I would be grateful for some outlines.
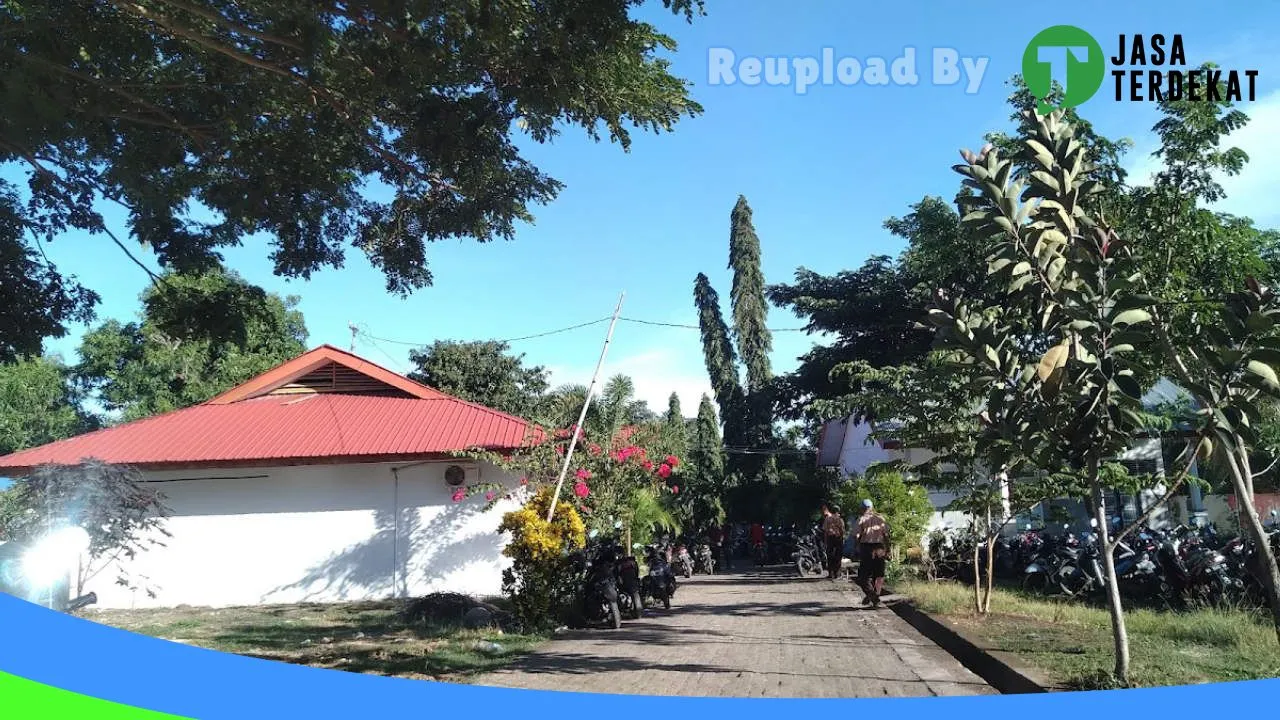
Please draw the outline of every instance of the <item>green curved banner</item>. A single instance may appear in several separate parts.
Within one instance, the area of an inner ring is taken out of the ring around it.
[[[0,716],[17,720],[59,720],[63,719],[122,720],[193,720],[185,718],[120,704],[71,692],[0,672]]]

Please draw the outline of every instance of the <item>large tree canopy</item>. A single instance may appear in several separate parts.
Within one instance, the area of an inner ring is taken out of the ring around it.
[[[0,456],[66,438],[92,429],[93,422],[81,409],[70,379],[68,369],[59,360],[51,358],[36,358],[9,364],[0,364]]]
[[[123,324],[112,319],[85,335],[80,351],[81,361],[74,371],[80,384],[93,393],[106,410],[120,412],[127,421],[200,403],[304,352],[307,333],[301,313],[295,309],[297,298],[281,298],[248,284],[234,274],[218,269],[201,274],[169,274],[143,294],[143,316],[140,322]],[[191,330],[193,318],[200,331]]]
[[[658,52],[675,49],[673,40],[629,14],[645,1],[475,0],[370,2],[261,0],[0,0],[0,162],[24,165],[28,178],[23,199],[11,184],[0,181],[0,275],[30,276],[39,290],[19,304],[0,303],[0,349],[21,344],[25,353],[93,303],[93,298],[41,262],[36,273],[14,271],[31,262],[31,238],[51,239],[70,229],[110,234],[96,203],[106,199],[127,208],[129,232],[171,270],[204,269],[218,259],[218,250],[259,232],[271,235],[276,272],[296,278],[342,263],[346,246],[356,246],[386,275],[388,290],[404,293],[431,283],[424,244],[446,238],[509,239],[517,222],[531,220],[530,206],[553,200],[562,186],[521,156],[512,136],[520,129],[544,143],[568,124],[629,147],[632,127],[660,133],[701,110]],[[669,10],[688,19],[702,12],[702,0],[661,0]],[[21,325],[8,319],[35,311],[39,322]]]
[[[437,341],[429,347],[410,352],[410,361],[418,368],[410,374],[411,378],[448,394],[526,419],[538,419],[549,387],[549,372],[541,366],[525,367],[523,356],[510,354],[508,344],[497,341]]]

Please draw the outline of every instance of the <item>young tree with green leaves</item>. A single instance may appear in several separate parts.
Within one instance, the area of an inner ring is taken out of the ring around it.
[[[1007,291],[998,305],[974,305],[939,291],[929,312],[943,346],[963,355],[987,389],[978,451],[1012,474],[1023,467],[1057,469],[1076,480],[1086,496],[1098,533],[1116,654],[1115,679],[1128,683],[1129,648],[1113,553],[1120,536],[1112,538],[1104,493],[1117,478],[1104,467],[1127,449],[1134,436],[1151,426],[1140,402],[1144,391],[1135,376],[1139,360],[1135,351],[1150,336],[1151,298],[1140,293],[1142,273],[1125,271],[1128,249],[1091,200],[1105,187],[1090,175],[1085,149],[1060,111],[1045,117],[1028,114],[1032,131],[1022,141],[1038,165],[1028,173],[990,145],[978,154],[964,151],[965,163],[954,167],[977,192],[963,221],[993,241],[989,271],[1006,283]]]
[[[172,270],[204,269],[217,260],[218,252],[259,232],[271,236],[270,258],[280,275],[305,278],[320,268],[341,266],[348,248],[358,248],[386,277],[387,290],[403,294],[431,284],[427,243],[456,238],[484,241],[512,237],[517,224],[532,219],[530,207],[552,201],[563,186],[520,154],[518,134],[544,144],[570,126],[629,148],[635,128],[661,134],[702,111],[663,54],[676,48],[673,39],[634,14],[659,4],[636,0],[589,4],[571,0],[493,2],[301,3],[288,0],[230,3],[205,0],[22,1],[0,3],[0,73],[6,81],[5,120],[0,125],[0,164],[25,169],[32,201],[18,204],[12,183],[0,180],[0,213],[18,217],[23,233],[0,232],[1,276],[27,276],[38,293],[15,305],[0,302],[0,350],[19,346],[23,355],[39,354],[39,340],[90,310],[97,298],[36,257],[33,238],[52,239],[72,228],[105,237],[128,249],[100,213],[103,200],[128,210],[127,231]],[[662,0],[660,7],[690,21],[703,11],[701,0]],[[38,322],[28,326],[17,321],[34,314]],[[210,215],[189,211],[198,202]],[[387,190],[370,190],[371,178]]]
[[[889,469],[903,469],[917,475],[924,486],[954,494],[956,498],[947,509],[965,512],[970,519],[974,543],[970,558],[974,588],[975,611],[981,615],[989,611],[994,581],[994,566],[997,540],[1010,522],[1042,501],[1056,496],[1059,489],[1042,479],[1024,478],[1011,482],[979,452],[978,443],[984,384],[974,379],[971,369],[952,353],[932,352],[917,364],[879,367],[866,363],[851,363],[836,367],[835,376],[851,376],[847,383],[861,388],[855,396],[814,404],[820,412],[835,412],[854,403],[873,416],[885,420],[871,434],[876,440],[893,440],[908,448],[928,451],[928,455],[913,462],[902,461],[886,464]]]
[[[168,535],[163,523],[169,512],[162,495],[142,482],[141,476],[131,469],[91,460],[76,466],[51,465],[39,467],[5,492],[6,498],[0,505],[0,539],[27,544],[63,527],[78,527],[87,532],[89,543],[75,578],[76,595],[82,595],[88,582],[112,566],[115,561],[128,561],[151,547],[161,546]],[[122,573],[114,580],[118,584],[133,587],[133,579]],[[150,588],[141,587],[150,595],[155,596]]]

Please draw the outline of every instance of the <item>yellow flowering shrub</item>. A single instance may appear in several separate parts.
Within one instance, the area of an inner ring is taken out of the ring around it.
[[[505,513],[499,530],[512,534],[504,553],[514,561],[504,575],[504,592],[511,598],[516,616],[529,630],[544,629],[559,621],[571,603],[575,589],[568,554],[583,547],[586,541],[586,529],[580,515],[570,503],[559,502],[550,523],[546,519],[554,488],[542,487],[522,509]]]

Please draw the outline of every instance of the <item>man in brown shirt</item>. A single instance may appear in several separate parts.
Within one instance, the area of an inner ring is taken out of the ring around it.
[[[845,534],[845,527],[843,519],[830,505],[824,504],[822,509],[823,513],[822,530],[824,539],[829,578],[833,580],[837,579],[841,570],[843,549]]]
[[[874,511],[872,501],[866,498],[863,502],[863,512],[858,519],[855,533],[859,554],[858,584],[864,593],[863,604],[878,608],[883,587],[889,536],[889,528],[883,517]]]

